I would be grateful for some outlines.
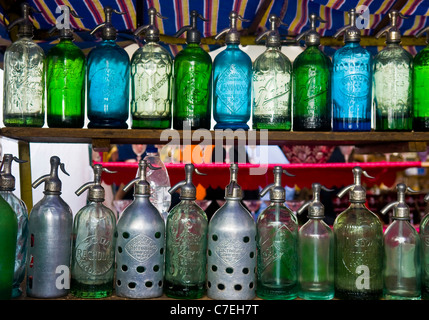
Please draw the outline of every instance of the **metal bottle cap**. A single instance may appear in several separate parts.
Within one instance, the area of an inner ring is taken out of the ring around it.
[[[64,167],[64,163],[61,163],[60,158],[56,156],[51,156],[50,161],[51,169],[49,174],[42,176],[32,183],[32,188],[36,188],[43,182],[45,182],[45,186],[44,193],[47,194],[61,194],[62,183],[58,176],[58,168],[60,167],[63,173],[69,176]]]
[[[18,34],[19,36],[28,37],[33,37],[33,24],[29,19],[31,12],[40,13],[42,13],[32,7],[27,3],[22,3],[21,6],[22,13],[22,17],[15,20],[8,26],[8,31],[10,31],[14,26],[18,24],[19,26]]]
[[[269,190],[270,192],[270,198],[271,202],[277,202],[281,203],[285,202],[286,197],[286,193],[285,189],[282,185],[282,180],[281,178],[283,173],[290,177],[295,176],[289,173],[280,166],[275,166],[273,170],[274,176],[274,182],[266,186],[260,193],[260,197],[263,197]]]
[[[354,167],[352,171],[354,176],[354,184],[348,186],[344,188],[339,192],[337,196],[341,198],[342,197],[343,197],[346,192],[349,192],[349,201],[353,203],[365,203],[366,201],[366,189],[362,186],[361,181],[361,177],[362,173],[365,177],[372,178],[374,177],[369,176],[367,172],[363,171],[361,167]]]
[[[203,21],[210,21],[206,19],[200,14],[195,10],[191,10],[191,25],[185,26],[180,29],[174,36],[174,37],[178,37],[186,31],[187,31],[186,41],[189,45],[191,43],[200,44],[201,40],[201,34],[197,28],[197,19],[199,18]]]
[[[81,186],[75,193],[75,194],[79,196],[87,189],[89,189],[88,195],[88,199],[89,201],[98,202],[103,202],[105,198],[105,191],[103,187],[101,185],[101,175],[103,171],[109,173],[116,173],[113,171],[111,171],[105,168],[103,168],[101,164],[95,164],[93,167],[94,176],[94,180],[93,182],[89,182]]]
[[[311,219],[323,219],[324,217],[324,206],[320,200],[320,193],[322,189],[326,191],[334,191],[331,189],[329,189],[325,187],[318,183],[313,183],[312,186],[313,195],[313,199],[312,200],[305,203],[297,210],[297,214],[299,215],[303,213],[304,211],[308,209],[308,215],[307,217]]]
[[[123,189],[124,192],[128,192],[128,191],[134,184],[134,194],[143,195],[150,195],[150,184],[147,182],[146,177],[146,171],[148,167],[152,170],[158,170],[162,168],[160,167],[155,167],[151,165],[153,164],[148,163],[147,160],[143,159],[139,161],[139,167],[138,171],[137,178],[136,178],[128,183]]]
[[[260,35],[254,40],[257,44],[262,38],[266,36],[267,37],[266,44],[267,47],[281,47],[281,40],[280,35],[278,31],[277,25],[288,25],[281,21],[279,17],[278,18],[275,14],[271,14],[269,18],[270,25],[270,29],[266,31]]]
[[[158,29],[155,24],[155,18],[157,17],[161,19],[166,19],[168,18],[164,17],[152,7],[148,9],[149,23],[148,25],[142,26],[135,30],[134,35],[137,36],[145,30],[145,34],[144,39],[148,42],[158,42],[160,38],[159,39],[160,34]]]
[[[241,186],[237,183],[238,169],[239,169],[238,164],[234,163],[230,164],[230,181],[228,185],[226,186],[225,191],[225,199],[238,200],[243,198],[243,192]]]
[[[112,14],[115,13],[121,15],[125,14],[125,12],[120,12],[116,10],[112,9],[112,7],[108,6],[107,5],[104,9],[105,15],[105,22],[98,25],[89,33],[92,35],[99,29],[102,28],[102,36],[101,36],[103,40],[115,40],[117,35],[117,31],[115,27],[113,25],[111,21]]]
[[[305,42],[307,46],[316,46],[320,45],[320,35],[316,30],[316,22],[319,21],[323,23],[324,23],[328,22],[326,21],[321,18],[316,14],[312,13],[309,18],[310,24],[310,29],[300,34],[296,37],[296,42],[300,41],[305,35]]]
[[[68,23],[60,26],[63,27],[59,29],[55,26],[49,30],[49,33],[53,33],[54,31],[59,30],[59,37],[63,39],[73,39],[73,30],[70,23]],[[77,18],[81,19],[83,17],[78,16],[74,10],[73,10],[68,6],[65,5],[61,7],[64,9],[64,15],[67,16],[71,15],[75,18]]]
[[[383,35],[385,32],[386,34],[386,43],[400,43],[401,39],[401,35],[399,29],[397,25],[398,17],[404,18],[408,18],[406,17],[397,11],[396,10],[392,10],[392,11],[388,13],[388,15],[390,19],[390,25],[387,26],[380,31],[375,36],[377,39]]]
[[[28,161],[17,159],[19,158],[15,157],[11,154],[5,154],[3,157],[1,166],[0,167],[0,190],[3,191],[11,191],[15,190],[15,177],[11,174],[12,162],[14,160],[19,163],[24,163]]]
[[[196,200],[196,188],[192,181],[192,177],[194,172],[200,175],[207,175],[198,171],[193,164],[186,164],[185,167],[185,180],[179,182],[171,188],[169,189],[169,193],[172,194],[178,189],[180,188],[180,199],[183,200]]]
[[[356,19],[359,14],[357,14],[355,9],[351,9],[349,12],[349,25],[347,25],[343,27],[339,30],[337,32],[334,36],[334,38],[338,38],[344,31],[344,42],[359,42],[361,38],[361,32],[356,26]]]
[[[409,187],[407,187],[404,183],[400,183],[396,185],[397,193],[397,201],[391,203],[387,205],[382,209],[381,208],[381,213],[385,215],[387,213],[392,209],[393,209],[393,217],[391,218],[398,220],[409,220],[410,218],[410,209],[408,205],[406,204],[405,199],[405,194],[408,190],[408,192],[416,193],[418,192],[414,190]]]
[[[231,11],[229,15],[230,25],[230,27],[223,30],[220,33],[215,36],[215,40],[217,40],[226,33],[225,39],[225,43],[230,44],[239,44],[240,42],[240,34],[238,30],[237,29],[237,20],[240,20],[244,22],[250,22],[250,20],[243,19],[242,16],[238,15],[235,11]]]

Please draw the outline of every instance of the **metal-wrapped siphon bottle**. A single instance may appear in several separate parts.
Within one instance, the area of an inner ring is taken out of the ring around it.
[[[101,184],[101,176],[103,171],[113,173],[99,164],[93,165],[94,177],[94,181],[86,183],[75,192],[78,196],[88,189],[88,204],[79,210],[75,217],[73,227],[72,263],[71,268],[71,292],[74,296],[82,298],[102,298],[110,296],[113,292],[114,278],[115,247],[116,237],[114,237],[116,230],[116,218],[114,213],[102,203],[105,199],[105,191]]]
[[[57,156],[50,157],[50,173],[42,176],[32,183],[33,188],[37,188],[40,184],[45,183],[44,196],[32,209],[30,213],[28,225],[29,237],[27,267],[27,295],[32,297],[43,298],[52,298],[64,296],[68,294],[70,286],[70,266],[71,250],[73,215],[69,205],[60,197],[61,193],[62,183],[58,176],[59,167],[63,173],[68,174],[65,170],[64,165]]]
[[[149,201],[150,193],[150,186],[146,179],[146,169],[157,170],[162,168],[152,166],[145,160],[140,160],[137,178],[128,183],[124,188],[125,193],[134,185],[134,201],[122,212],[117,224],[116,257],[116,280],[115,289],[118,296],[133,298],[152,298],[161,296],[163,292],[164,256],[165,222],[154,205]]]
[[[383,215],[393,209],[393,221],[387,228],[384,233],[384,265],[383,269],[384,289],[383,295],[385,300],[420,300],[421,296],[421,244],[419,235],[415,228],[410,224],[410,209],[405,200],[405,192],[416,192],[402,183],[400,183],[396,186],[398,200],[385,206],[381,211]]]
[[[256,232],[257,234],[256,224],[251,214],[242,204],[243,192],[237,181],[238,165],[234,163],[230,165],[230,183],[226,186],[225,193],[225,202],[223,206],[216,211],[209,222],[208,233],[207,270],[207,294],[209,298],[220,300],[249,300],[255,298],[256,276]]]
[[[361,167],[353,167],[354,180],[353,184],[344,188],[338,193],[338,197],[342,197],[349,191],[349,196],[350,206],[336,217],[333,228],[334,232],[335,262],[335,296],[340,299],[365,300],[376,300],[381,298],[383,293],[383,276],[382,278],[384,249],[383,242],[383,230],[381,222],[378,216],[372,212],[365,206],[366,198],[366,190],[361,181],[361,174],[370,177]]]
[[[205,292],[206,270],[207,231],[208,225],[207,217],[205,213],[196,203],[196,188],[192,181],[193,172],[202,175],[192,164],[185,164],[185,180],[179,182],[168,191],[172,194],[180,187],[180,202],[172,208],[167,218],[166,231],[166,245],[165,272],[164,293],[168,296],[173,298],[188,299],[197,299],[202,297]]]
[[[309,220],[299,229],[298,238],[299,276],[299,291],[298,296],[303,299],[310,300],[328,300],[333,299],[334,295],[334,235],[332,230],[323,220],[325,216],[324,211],[324,207],[320,199],[320,193],[322,189],[326,191],[332,191],[317,183],[312,183],[313,199],[302,206],[298,209],[297,214],[301,214],[308,209],[308,216]]]
[[[274,182],[268,185],[261,191],[260,196],[263,197],[269,190],[270,194],[270,204],[259,216],[257,222],[257,249],[258,253],[257,262],[257,280],[256,293],[258,297],[271,300],[278,299],[288,300],[295,299],[298,293],[298,222],[295,215],[290,209],[285,206],[285,189],[282,185],[282,174],[291,175],[280,166],[275,166],[273,171],[274,175]]]
[[[19,297],[22,293],[20,286],[25,277],[26,262],[27,256],[28,232],[28,211],[24,202],[16,196],[14,192],[15,188],[15,178],[12,174],[12,162],[15,161],[19,163],[27,162],[14,157],[12,154],[5,154],[2,160],[0,176],[0,196],[9,203],[16,215],[18,223],[17,241],[16,246],[14,276],[12,298]]]

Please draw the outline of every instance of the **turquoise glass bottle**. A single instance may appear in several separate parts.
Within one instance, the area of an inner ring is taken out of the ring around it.
[[[84,126],[85,114],[85,77],[86,57],[80,48],[73,43],[73,32],[69,23],[60,29],[59,43],[49,50],[46,57],[46,74],[47,96],[47,123],[50,128],[81,128]],[[64,14],[68,15],[70,14],[76,18],[80,18],[73,11],[69,11],[68,7],[64,6],[65,9]]]
[[[225,34],[226,49],[219,53],[214,59],[212,76],[213,86],[213,116],[216,123],[213,129],[250,129],[247,123],[250,119],[251,111],[252,62],[250,57],[243,51],[239,48],[240,40],[240,34],[237,29],[237,20],[246,21],[233,10],[229,15],[230,23],[230,27],[221,31],[215,38],[217,40]]]
[[[350,24],[342,28],[335,34],[335,39],[344,31],[344,39],[345,45],[336,51],[332,59],[333,67],[331,85],[332,83],[333,116],[332,125],[333,131],[371,131],[372,111],[372,58],[370,53],[360,45],[361,34],[361,30],[356,27],[356,12],[354,8],[349,11]]]
[[[390,20],[390,24],[376,35],[376,39],[386,33],[386,47],[377,54],[374,58],[373,83],[374,96],[375,122],[375,131],[412,131],[412,72],[413,56],[400,46],[401,36],[397,24],[397,20],[400,15],[395,9],[389,13]]]
[[[276,15],[270,15],[269,20],[271,25],[269,30],[257,37],[255,41],[259,42],[262,38],[266,36],[266,51],[257,57],[253,64],[253,78],[252,82],[253,94],[253,129],[287,130],[291,130],[291,81],[292,65],[288,57],[281,52],[281,40],[277,28],[277,24],[282,23]]]
[[[111,22],[111,17],[113,13],[122,14],[107,5],[104,9],[105,15],[105,22],[97,26],[91,32],[92,35],[100,28],[102,28],[102,41],[93,49],[89,53],[87,59],[87,114],[89,121],[88,128],[128,128],[127,122],[129,113],[129,88],[130,66],[129,57],[126,51],[116,43],[116,30]]]
[[[144,31],[146,44],[139,48],[133,55],[131,59],[131,106],[132,128],[155,128],[162,129],[171,127],[172,82],[173,62],[171,55],[168,51],[159,44],[159,31],[155,24],[156,17],[163,18],[154,8],[150,8],[148,13],[150,21],[148,25],[138,28],[133,34],[137,36]]]
[[[421,245],[419,235],[414,227],[410,223],[410,209],[405,200],[405,194],[407,191],[412,192],[416,192],[401,182],[397,187],[398,200],[385,206],[381,211],[382,214],[386,214],[393,209],[393,221],[384,232],[384,265],[383,269],[384,287],[384,299],[389,300],[421,300]]]
[[[320,50],[320,36],[316,30],[316,21],[326,22],[315,14],[310,14],[310,29],[302,33],[297,37],[297,41],[304,37],[306,46],[305,50],[296,57],[293,63],[293,106],[293,131],[331,131],[331,80],[332,64],[330,58]]]
[[[429,131],[429,95],[427,94],[429,90],[429,83],[427,80],[429,77],[429,44],[420,51],[416,54],[413,60],[413,78],[412,82],[413,88],[413,131]],[[429,26],[421,30],[415,36],[419,37],[426,32],[427,42],[429,43]]]
[[[211,123],[211,82],[212,60],[209,54],[200,47],[201,35],[197,27],[197,19],[199,18],[204,21],[208,21],[194,9],[191,13],[191,25],[183,27],[176,33],[175,37],[179,37],[183,32],[187,32],[186,40],[187,46],[175,56],[174,63],[174,91],[173,98],[174,102],[173,115],[173,129],[180,129],[187,128],[194,130],[201,128],[206,129],[210,129]]]

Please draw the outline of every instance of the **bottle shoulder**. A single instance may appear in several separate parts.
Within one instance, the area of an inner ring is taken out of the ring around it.
[[[380,63],[401,63],[412,64],[413,58],[411,54],[400,46],[398,44],[397,46],[387,47],[382,50],[379,52],[377,54],[374,58],[374,62],[375,64]]]
[[[201,63],[212,64],[212,59],[210,55],[204,50],[200,47],[189,47],[189,46],[182,50],[174,57],[175,64],[180,62],[183,61],[195,61]]]
[[[419,241],[419,235],[416,229],[411,225],[409,221],[405,220],[394,220],[387,228],[384,233],[384,238],[385,236],[386,241],[394,241],[402,243],[414,242]]]
[[[288,57],[278,50],[267,50],[257,57],[253,63],[253,66],[255,70],[262,69],[273,69],[273,68],[277,69],[279,68],[285,72],[291,72],[292,68],[292,64]]]
[[[220,52],[215,58],[213,62],[214,66],[221,65],[229,65],[232,63],[238,64],[245,65],[249,66],[249,68],[252,68],[252,63],[251,59],[248,54],[243,51],[239,48],[238,47],[232,48],[228,48],[227,46],[227,48]]]
[[[123,62],[129,62],[129,58],[128,54],[125,50],[115,43],[112,44],[110,43],[107,44],[101,43],[90,51],[87,58],[88,62],[96,60],[117,59],[122,61]]]
[[[366,49],[360,45],[345,45],[337,50],[334,54],[333,57],[333,62],[336,62],[342,59],[358,59],[367,60],[369,63],[372,59],[372,56],[370,52]]]
[[[25,39],[19,39],[13,43],[6,49],[5,53],[5,57],[12,54],[17,55],[15,54],[20,54],[22,53],[24,49],[28,52],[28,56],[32,56],[36,55],[40,56],[40,59],[42,59],[46,56],[44,51],[38,44],[31,40]]]
[[[347,228],[352,227],[357,225],[366,226],[370,226],[378,229],[382,231],[382,224],[380,218],[374,213],[364,206],[357,208],[351,206],[338,215],[334,223],[334,229],[341,227],[345,227]]]
[[[293,63],[293,67],[294,69],[305,66],[318,66],[321,68],[331,68],[332,63],[330,58],[318,48],[308,47],[296,57]]]
[[[62,43],[60,41],[60,43],[50,49],[46,55],[47,58],[58,57],[70,58],[77,59],[85,60],[85,56],[82,50],[76,45],[72,42]]]

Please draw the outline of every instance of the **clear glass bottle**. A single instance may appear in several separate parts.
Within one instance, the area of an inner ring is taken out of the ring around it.
[[[192,182],[192,176],[194,171],[198,174],[200,174],[193,164],[185,164],[185,171],[186,179],[178,183],[169,190],[172,195],[180,187],[180,202],[172,208],[167,218],[166,233],[166,247],[165,266],[164,293],[169,297],[181,299],[197,299],[203,297],[205,292],[206,270],[207,256],[206,258],[208,221],[205,213],[196,203],[196,189]]]
[[[213,129],[249,129],[247,123],[250,119],[251,111],[252,62],[249,56],[239,48],[240,40],[240,34],[236,27],[237,23],[237,19],[244,21],[236,12],[232,11],[229,16],[230,22],[230,28],[225,29],[215,36],[215,40],[219,39],[222,35],[226,34],[225,41],[227,47],[215,57],[213,64],[212,78],[213,88],[213,116],[216,123]]]
[[[429,104],[429,95],[427,94],[429,90],[429,83],[427,80],[429,76],[429,45],[427,45],[413,57],[413,76],[412,80],[413,92],[413,131],[429,131],[429,108],[427,107]],[[426,32],[427,42],[429,44],[429,26],[421,30],[415,36],[419,37]]]
[[[172,89],[173,81],[172,75],[173,69],[173,60],[170,53],[159,44],[159,31],[155,24],[156,17],[163,18],[154,8],[150,8],[148,12],[150,22],[148,25],[139,27],[133,34],[137,36],[144,31],[146,44],[135,51],[131,59],[131,106],[132,128],[170,128],[171,122]]]
[[[315,14],[310,14],[310,29],[302,33],[297,38],[298,41],[305,36],[305,41],[306,49],[296,57],[293,63],[293,106],[293,131],[331,131],[331,83],[332,63],[330,58],[320,50],[320,36],[316,30],[316,21],[326,22]]]
[[[127,122],[129,114],[129,89],[130,63],[128,53],[116,43],[116,30],[111,22],[112,13],[123,14],[107,6],[104,9],[106,18],[105,23],[99,25],[90,32],[93,34],[100,28],[102,28],[102,41],[93,49],[89,53],[87,57],[87,114],[89,121],[88,128],[128,128]]]
[[[372,87],[372,58],[370,53],[360,45],[360,30],[356,26],[356,13],[355,9],[351,9],[349,13],[350,19],[350,24],[340,29],[335,35],[337,38],[343,31],[345,45],[336,51],[332,59],[333,67],[331,85],[332,83],[333,117],[333,131],[371,131]]]
[[[204,50],[200,46],[201,35],[197,28],[197,18],[207,21],[195,9],[191,13],[191,25],[183,27],[176,33],[175,37],[179,37],[183,32],[187,31],[187,46],[174,57],[174,92],[173,97],[174,101],[173,116],[173,129],[179,129],[188,128],[193,131],[200,128],[211,129],[211,82],[212,60],[209,54]]]
[[[44,109],[45,81],[45,54],[42,48],[32,40],[33,34],[33,25],[29,18],[32,8],[26,2],[21,5],[22,11],[22,17],[12,22],[8,27],[10,31],[15,25],[19,24],[18,39],[7,48],[4,54],[4,78],[3,113],[3,122],[6,127],[43,127],[45,118]]]
[[[320,194],[321,190],[330,191],[318,183],[312,183],[313,197],[312,201],[307,202],[297,210],[297,214],[302,214],[308,207],[308,216],[309,220],[299,229],[298,240],[299,274],[299,291],[298,296],[303,299],[310,300],[329,300],[334,298],[334,234],[330,227],[323,221],[324,217],[324,207],[320,200]]]
[[[253,64],[253,77],[252,81],[253,99],[253,129],[287,130],[291,130],[291,81],[292,65],[288,57],[281,52],[281,40],[276,25],[283,22],[273,13],[269,18],[270,24],[270,29],[256,38],[254,42],[259,42],[263,37],[267,37],[266,44],[267,50],[257,57]]]
[[[354,184],[344,188],[338,193],[338,197],[342,197],[349,191],[349,196],[350,206],[336,217],[334,224],[335,270],[335,297],[340,299],[349,300],[376,300],[381,298],[383,294],[383,257],[384,253],[383,236],[383,230],[381,222],[378,216],[372,212],[365,206],[366,198],[366,191],[361,182],[361,175],[363,174],[368,177],[370,176],[359,167],[353,168]]]
[[[396,25],[398,16],[403,16],[394,10],[389,13],[391,23],[377,34],[376,39],[386,33],[386,47],[377,54],[374,58],[373,83],[375,116],[375,131],[412,131],[412,68],[413,56],[400,46],[401,37],[398,26]]]
[[[256,293],[259,298],[276,300],[274,299],[290,300],[295,299],[298,294],[298,222],[294,213],[284,204],[285,200],[285,189],[282,185],[281,176],[283,173],[290,175],[280,166],[274,166],[274,183],[268,185],[261,191],[260,196],[262,197],[270,190],[270,205],[258,216],[257,223],[257,280]]]
[[[412,192],[416,192],[401,182],[397,187],[398,200],[385,206],[381,211],[382,214],[386,214],[393,208],[393,221],[388,227],[384,233],[384,265],[383,269],[384,287],[384,299],[389,300],[421,300],[421,245],[419,235],[414,227],[410,223],[410,209],[405,201],[405,194],[407,191]]]
[[[422,269],[421,282],[422,280],[421,287],[421,298],[424,300],[429,300],[429,213],[428,212],[422,219],[419,226],[419,233],[421,241],[422,252],[421,259]],[[425,202],[429,202],[429,193],[424,198]]]
[[[93,166],[94,174],[94,182],[89,182],[85,184],[75,192],[79,196],[88,188],[88,204],[78,211],[74,219],[73,232],[71,275],[71,284],[70,291],[72,295],[81,298],[103,298],[111,296],[113,292],[115,265],[115,253],[116,237],[114,236],[116,231],[116,218],[114,213],[102,203],[105,199],[105,193],[104,189],[101,185],[101,177],[102,171],[111,172],[97,164]]]

